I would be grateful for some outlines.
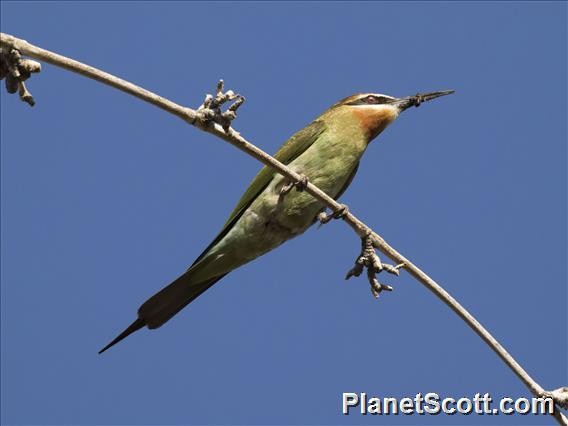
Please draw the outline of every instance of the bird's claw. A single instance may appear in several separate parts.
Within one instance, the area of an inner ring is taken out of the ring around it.
[[[399,269],[403,267],[403,263],[394,266],[389,264],[382,263],[374,248],[370,233],[362,238],[362,248],[361,253],[356,259],[354,267],[349,270],[345,278],[347,280],[354,276],[356,277],[360,276],[365,268],[367,269],[367,277],[374,297],[377,299],[382,291],[392,291],[393,287],[392,286],[380,283],[377,278],[377,274],[384,271],[394,275],[399,275]]]
[[[333,219],[343,219],[349,212],[349,207],[342,203],[340,208],[334,212],[328,214],[324,211],[320,212],[317,216],[317,220],[320,222],[320,226],[327,223]]]
[[[212,123],[217,123],[223,128],[226,133],[228,132],[232,122],[236,117],[237,109],[244,103],[245,99],[242,95],[236,94],[231,90],[224,92],[224,84],[223,80],[219,80],[216,89],[216,95],[207,94],[202,105],[197,110],[197,119],[201,125],[206,126],[210,125]],[[227,101],[234,101],[227,109],[226,111],[222,111],[221,108]]]
[[[297,182],[296,181],[295,186],[298,192],[303,192],[307,187],[309,183],[309,178],[307,177],[308,176],[302,175],[301,179]]]
[[[341,219],[345,217],[349,212],[349,208],[347,205],[343,204],[342,203],[340,208],[332,214],[332,218],[337,219]]]
[[[288,182],[281,187],[280,192],[280,196],[283,196],[290,192],[294,187],[296,188],[298,192],[302,192],[306,189],[309,182],[309,178],[307,176],[303,175],[302,175],[300,180],[296,182]]]

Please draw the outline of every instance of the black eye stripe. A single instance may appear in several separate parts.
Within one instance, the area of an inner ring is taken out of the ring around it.
[[[393,99],[382,96],[374,95],[369,95],[362,97],[351,102],[347,105],[372,105],[385,104],[390,103]]]

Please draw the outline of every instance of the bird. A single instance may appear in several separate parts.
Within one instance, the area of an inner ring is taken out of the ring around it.
[[[452,89],[398,98],[378,93],[359,93],[343,98],[327,109],[313,121],[289,138],[273,156],[305,179],[295,183],[266,166],[260,170],[240,199],[219,233],[185,272],[170,284],[152,296],[139,307],[137,319],[98,353],[101,354],[131,334],[145,326],[151,329],[157,329],[233,270],[261,256],[302,233],[315,223],[326,206],[302,189],[309,181],[335,199],[339,198],[351,183],[358,169],[360,160],[370,142],[380,134],[404,111],[423,102],[454,93]],[[297,191],[290,190],[297,185]]]

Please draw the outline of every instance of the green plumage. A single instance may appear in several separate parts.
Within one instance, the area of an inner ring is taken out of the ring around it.
[[[101,353],[144,325],[151,329],[159,327],[231,271],[259,257],[288,240],[302,233],[313,224],[317,216],[324,208],[321,203],[305,191],[282,191],[289,184],[289,180],[265,166],[255,177],[242,196],[219,233],[185,273],[146,301],[138,310],[138,319],[104,348]],[[334,198],[338,198],[350,184],[357,170],[359,162],[369,142],[377,136],[407,108],[453,92],[447,91],[422,94],[400,99],[380,94],[360,94],[351,96],[340,101],[327,110],[309,125],[296,133],[278,150],[274,157],[297,173],[306,176],[309,181]]]
[[[272,168],[264,166],[255,177],[241,198],[225,223],[221,231],[217,236],[195,261],[194,264],[198,262],[214,245],[218,243],[244,211],[265,188],[273,178],[276,173]],[[273,157],[282,163],[287,165],[314,143],[317,139],[325,130],[325,122],[316,120],[295,134],[283,144]]]
[[[182,276],[144,303],[139,310],[138,315],[150,329],[159,327],[190,302],[229,272],[273,249],[289,239],[304,232],[324,207],[308,193],[293,190],[282,196],[280,190],[289,181],[266,166],[255,177],[233,210],[219,234]],[[358,127],[346,127],[345,140],[329,130],[324,115],[292,136],[273,156],[299,173],[307,176],[312,182],[333,197],[339,196],[352,179],[367,143]]]

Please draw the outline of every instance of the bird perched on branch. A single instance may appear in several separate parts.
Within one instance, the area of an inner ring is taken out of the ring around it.
[[[230,272],[277,247],[286,241],[302,233],[313,224],[324,209],[324,205],[307,192],[301,190],[308,180],[335,199],[339,198],[353,180],[361,158],[370,142],[398,117],[400,113],[408,108],[453,92],[453,90],[427,93],[401,98],[374,93],[357,94],[344,98],[329,108],[311,123],[292,136],[273,157],[307,179],[295,184],[269,167],[264,167],[256,176],[241,198],[218,235],[185,273],[151,297],[139,307],[137,319],[125,330],[99,352],[103,352],[129,335],[145,326],[151,329],[158,328]],[[298,190],[292,190],[295,185]]]

